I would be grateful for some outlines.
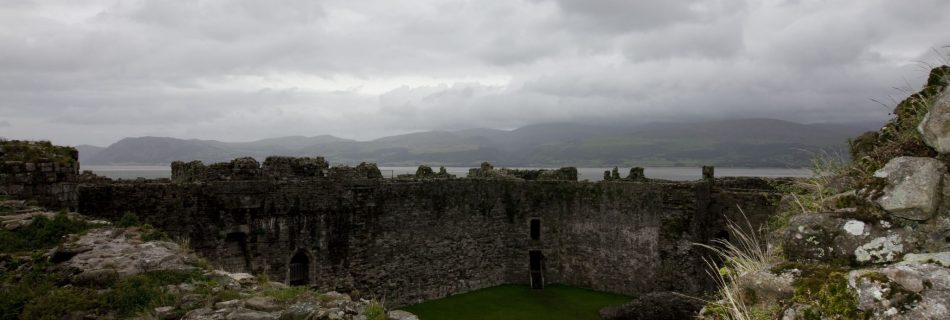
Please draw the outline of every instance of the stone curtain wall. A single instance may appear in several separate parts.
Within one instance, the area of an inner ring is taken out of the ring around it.
[[[287,280],[289,259],[300,251],[309,257],[308,274],[310,283],[322,289],[358,293],[384,298],[393,305],[403,305],[501,284],[529,282],[529,250],[543,251],[545,283],[560,283],[626,294],[639,294],[657,290],[675,290],[693,294],[709,287],[699,251],[690,243],[706,241],[722,232],[723,214],[729,214],[735,203],[751,204],[751,216],[763,216],[773,211],[768,192],[714,188],[706,181],[677,183],[620,181],[614,182],[532,181],[485,179],[454,179],[407,181],[314,178],[291,180],[240,180],[169,183],[149,182],[84,185],[79,191],[79,212],[114,219],[129,211],[176,236],[189,238],[193,247],[213,262],[229,270],[268,274],[271,279]],[[529,222],[533,218],[541,219],[541,240],[529,239]],[[745,184],[756,186],[757,179]]]
[[[0,195],[5,195],[34,200],[43,205],[52,208],[75,208],[77,201],[77,188],[78,162],[62,163],[51,161],[38,160],[30,162],[12,161],[0,161]]]

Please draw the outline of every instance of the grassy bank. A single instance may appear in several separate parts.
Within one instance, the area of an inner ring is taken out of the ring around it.
[[[627,296],[600,292],[561,285],[550,285],[542,290],[533,290],[526,286],[516,285],[503,285],[410,306],[403,309],[419,316],[421,320],[470,320],[483,319],[506,320],[532,320],[536,319],[557,320],[570,320],[599,319],[598,310],[606,306],[629,302],[631,298]]]

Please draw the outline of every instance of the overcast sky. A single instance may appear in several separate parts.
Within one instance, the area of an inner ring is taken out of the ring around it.
[[[241,141],[280,136],[332,134],[346,138],[365,139],[412,131],[482,127],[509,129],[532,123],[572,121],[638,122],[767,117],[803,122],[850,122],[887,119],[889,110],[871,99],[891,104],[924,81],[927,65],[942,63],[935,50],[950,44],[950,0],[887,0],[661,1],[617,0],[327,1],[12,0],[0,0],[0,137],[52,140],[56,143],[108,145],[123,137],[149,135]]]

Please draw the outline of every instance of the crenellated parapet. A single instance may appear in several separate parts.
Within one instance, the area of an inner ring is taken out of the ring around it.
[[[496,179],[512,179],[530,181],[577,181],[578,177],[577,169],[574,167],[565,167],[558,169],[511,169],[507,168],[495,169],[489,162],[483,162],[479,168],[471,168],[468,174],[467,178]]]

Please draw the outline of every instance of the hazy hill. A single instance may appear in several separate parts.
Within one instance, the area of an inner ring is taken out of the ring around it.
[[[514,130],[474,129],[455,131],[429,131],[385,137],[370,141],[355,141],[327,135],[311,137],[294,136],[236,143],[207,140],[188,140],[158,137],[126,138],[104,149],[84,148],[90,155],[83,155],[84,149],[79,149],[85,164],[166,164],[175,160],[201,160],[207,162],[225,161],[236,157],[249,156],[261,159],[269,155],[324,156],[333,163],[377,162],[382,165],[414,165],[422,163],[434,165],[473,166],[483,161],[509,166],[605,166],[620,165],[629,166],[711,165],[760,167],[767,166],[794,167],[807,166],[816,151],[845,154],[846,140],[865,131],[878,129],[877,124],[803,124],[771,119],[743,119],[688,123],[653,123],[641,125],[624,125],[604,126],[570,123],[542,124],[528,126]]]
[[[75,147],[79,153],[79,159],[80,163],[84,163],[88,162],[91,158],[93,156],[106,147],[95,146],[91,145],[77,145]]]

